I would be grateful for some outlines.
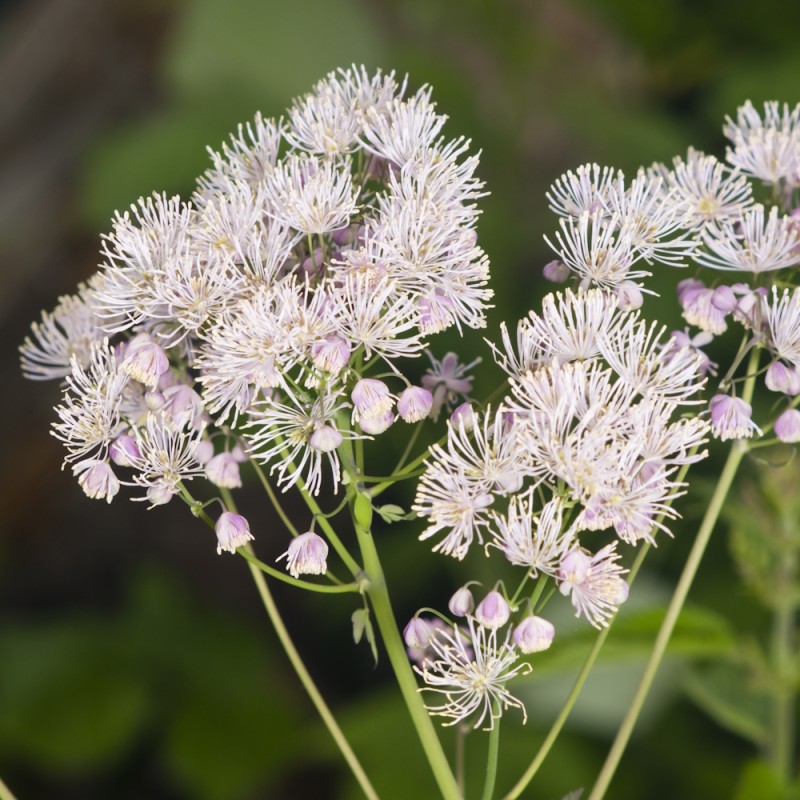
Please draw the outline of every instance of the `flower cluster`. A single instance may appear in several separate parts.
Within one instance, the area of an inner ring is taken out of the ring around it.
[[[21,348],[23,371],[31,379],[67,379],[54,433],[68,448],[68,460],[88,496],[112,500],[123,482],[142,487],[151,506],[170,501],[191,478],[202,476],[223,489],[240,486],[239,464],[250,458],[267,465],[284,489],[300,482],[317,494],[328,471],[335,490],[340,478],[339,448],[348,440],[374,437],[399,419],[412,423],[436,413],[470,381],[452,372],[457,363],[436,362],[424,386],[412,386],[397,364],[424,351],[428,336],[451,327],[482,328],[489,299],[487,257],[476,241],[477,200],[483,194],[468,140],[443,137],[444,116],[437,111],[428,86],[412,94],[392,75],[355,67],[330,74],[276,122],[258,115],[215,152],[190,202],[155,194],[114,217],[112,231],[104,238],[100,271],[37,323]],[[121,480],[117,468],[133,470]]]

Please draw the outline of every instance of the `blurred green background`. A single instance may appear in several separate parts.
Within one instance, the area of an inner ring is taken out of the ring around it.
[[[86,500],[69,474],[60,471],[61,450],[47,432],[57,387],[23,382],[15,353],[31,321],[96,268],[99,239],[113,211],[156,189],[188,195],[207,162],[205,145],[217,146],[237,124],[260,110],[273,117],[330,70],[353,62],[409,74],[412,87],[431,82],[450,135],[466,134],[482,152],[481,174],[490,190],[479,232],[492,261],[496,306],[490,314],[488,336],[526,313],[548,289],[540,277],[549,252],[541,237],[555,228],[543,192],[563,170],[591,160],[634,171],[638,166],[684,153],[689,144],[722,155],[721,121],[746,99],[800,101],[800,5],[774,0],[759,3],[615,0],[364,0],[269,2],[261,0],[19,0],[3,4],[0,20],[0,303],[3,435],[0,444],[0,774],[21,799],[151,798],[157,800],[350,799],[359,795],[279,649],[242,562],[217,555],[207,531],[175,504],[152,512],[120,498],[111,507]],[[700,671],[706,659],[731,652],[734,640],[763,638],[767,617],[739,582],[721,529],[707,556],[667,664],[609,796],[616,798],[765,798],[763,787],[750,795],[741,774],[757,740],[760,704],[723,728]],[[351,643],[349,599],[301,596],[275,588],[290,628],[384,800],[435,796],[383,659],[375,669],[367,647]],[[673,586],[704,503],[702,493],[680,506],[687,524],[654,552],[580,706],[527,797],[556,798],[593,781],[658,623],[657,607]],[[564,698],[589,634],[566,615],[557,626],[562,648],[542,660],[521,692],[529,698],[527,726],[512,713],[504,723],[500,787],[509,788],[535,751]],[[381,534],[401,625],[422,605],[442,606],[464,576],[490,581],[492,573],[480,553],[460,569],[416,541],[414,524],[402,523]],[[243,503],[254,524],[258,554],[267,560],[285,549],[284,537],[257,494],[245,492]],[[646,312],[678,327],[672,287],[686,272],[662,271]],[[473,798],[479,790],[486,739],[473,733],[466,743]],[[486,352],[478,334],[433,345],[438,351]],[[476,395],[488,394],[496,377],[486,365]],[[716,457],[705,466],[705,484],[713,485]]]

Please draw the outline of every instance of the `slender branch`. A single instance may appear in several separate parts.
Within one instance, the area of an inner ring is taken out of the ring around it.
[[[686,598],[726,497],[746,449],[742,443],[736,442],[732,447],[684,568],[660,629],[643,675],[627,713],[621,725],[605,763],[587,800],[600,800],[606,792],[627,744],[646,697],[649,691]]]
[[[299,536],[299,532],[290,519],[284,510],[274,490],[260,466],[254,458],[251,458],[249,463],[252,465],[269,498],[272,505],[282,521],[293,537]]]
[[[263,572],[285,583],[310,591],[333,594],[339,593],[360,592],[362,588],[362,584],[358,582],[353,582],[346,584],[316,584],[286,575],[259,560],[251,551],[243,547],[237,549],[237,553],[246,559],[250,565],[254,566]]]
[[[772,646],[772,654],[774,677],[776,684],[773,694],[772,725],[769,756],[777,774],[780,775],[784,786],[789,786],[792,779],[793,770],[794,728],[795,703],[796,693],[792,676],[792,668],[795,636],[795,618],[796,610],[793,602],[782,601],[775,611],[773,617]]]
[[[249,568],[265,608],[272,622],[280,641],[302,684],[334,740],[368,800],[379,800],[378,796],[337,722],[318,690],[306,668],[285,626],[264,578],[258,568],[250,562]]]
[[[496,708],[497,715],[489,735],[489,739],[487,756],[486,775],[481,800],[492,800],[494,792],[497,774],[499,747],[500,722],[499,705]]]

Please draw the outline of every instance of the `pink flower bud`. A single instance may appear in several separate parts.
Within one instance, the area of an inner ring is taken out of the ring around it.
[[[441,332],[453,324],[453,302],[448,297],[438,294],[420,299],[417,304],[418,316],[418,327],[423,334],[428,335]]]
[[[545,265],[543,269],[543,275],[546,280],[555,283],[562,283],[568,280],[570,276],[570,270],[568,266],[559,260],[552,260]]]
[[[163,412],[174,428],[180,429],[187,425],[198,431],[202,427],[204,416],[204,409],[201,397],[190,387],[184,384],[177,384],[164,390],[163,394],[164,400]]]
[[[780,392],[789,396],[795,396],[800,394],[800,375],[794,367],[790,367],[777,360],[768,367],[765,377],[765,384],[767,388],[773,391]]]
[[[137,459],[141,457],[140,450],[134,438],[128,434],[121,434],[110,446],[109,451],[109,455],[111,459],[116,465],[126,467],[133,466]]]
[[[636,284],[631,281],[625,281],[617,286],[615,290],[617,297],[617,303],[620,310],[635,310],[640,308],[643,304],[643,295],[641,289]]]
[[[332,335],[314,343],[310,349],[311,360],[316,368],[333,375],[338,374],[348,362],[351,350],[350,344],[340,336]]]
[[[238,463],[230,452],[223,452],[211,458],[207,463],[205,467],[205,473],[210,482],[216,486],[229,489],[238,488],[242,485]]]
[[[711,416],[712,434],[721,440],[748,438],[752,436],[754,431],[760,431],[751,419],[752,409],[750,405],[742,399],[721,394],[712,397],[709,404]]]
[[[120,485],[108,461],[94,459],[87,459],[73,465],[73,474],[78,476],[78,481],[85,494],[92,499],[105,499],[109,504],[119,491]]]
[[[157,482],[148,487],[146,495],[151,507],[168,504],[178,491],[173,486],[165,482]]]
[[[158,385],[160,376],[169,370],[169,360],[165,352],[154,341],[137,341],[137,336],[128,343],[121,365],[122,369],[132,378],[144,384],[154,390]]]
[[[726,314],[731,312],[736,308],[738,301],[737,295],[731,286],[723,285],[716,288],[711,298],[711,304],[718,310]]]
[[[452,596],[449,602],[448,607],[451,613],[455,616],[460,617],[464,617],[472,613],[475,607],[474,597],[468,587],[464,586],[457,590]]]
[[[476,608],[475,613],[475,617],[478,622],[485,627],[492,629],[496,629],[503,626],[508,620],[510,616],[510,608],[507,602],[499,592],[491,590]]]
[[[793,443],[800,442],[800,411],[793,409],[787,409],[775,420],[774,429],[776,435],[779,440],[785,443]]]
[[[455,408],[450,417],[451,422],[455,427],[462,426],[466,432],[472,431],[475,426],[476,415],[469,402],[464,402]]]
[[[367,417],[382,417],[392,408],[393,398],[387,385],[379,379],[360,379],[355,385],[351,395],[354,405],[354,412],[358,418]]]
[[[297,578],[302,574],[325,574],[327,567],[326,561],[329,549],[327,543],[320,536],[313,532],[305,532],[292,540],[286,552],[276,560],[287,559],[287,569],[292,576]]]
[[[342,436],[336,429],[328,425],[322,425],[315,430],[311,435],[309,439],[309,446],[313,449],[322,452],[330,452],[336,449],[342,442]]]
[[[214,455],[214,447],[213,442],[209,439],[203,439],[196,444],[194,451],[194,458],[199,464],[204,465],[210,461]]]
[[[359,424],[363,432],[369,435],[377,435],[388,429],[395,422],[395,416],[391,410],[379,417],[369,416],[362,416],[359,420]]]
[[[421,387],[414,386],[410,386],[403,391],[398,398],[397,409],[400,416],[403,420],[409,423],[417,422],[427,417],[432,408],[433,401],[433,397],[431,392]]]
[[[237,549],[253,539],[247,519],[236,513],[225,511],[220,516],[215,525],[215,530],[218,540],[217,553],[220,554],[224,551],[235,553]]]
[[[153,391],[149,391],[144,394],[144,399],[146,408],[151,411],[157,411],[164,407],[165,400],[161,391]]]
[[[554,636],[555,630],[553,625],[545,619],[537,616],[528,616],[518,624],[513,633],[514,641],[522,652],[526,654],[544,651],[551,646]]]
[[[433,630],[428,622],[420,618],[415,616],[409,622],[406,626],[403,633],[405,643],[410,648],[417,650],[424,650],[429,644],[433,634]]]

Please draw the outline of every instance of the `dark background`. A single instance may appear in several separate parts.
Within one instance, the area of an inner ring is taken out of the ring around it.
[[[112,506],[86,500],[69,473],[60,471],[61,448],[48,434],[58,387],[22,381],[16,351],[32,320],[97,268],[100,235],[114,212],[153,190],[189,194],[207,159],[205,150],[259,110],[273,117],[332,68],[358,63],[409,74],[412,86],[430,82],[451,136],[467,134],[483,152],[481,174],[491,192],[478,233],[492,260],[496,301],[486,335],[534,308],[546,290],[540,268],[550,257],[541,236],[555,229],[543,192],[562,171],[592,160],[627,170],[684,153],[689,145],[723,155],[722,120],[746,99],[800,101],[800,5],[772,0],[759,3],[615,0],[409,0],[265,2],[261,0],[17,0],[0,6],[0,363],[3,433],[0,451],[0,774],[19,798],[133,798],[214,800],[359,797],[276,642],[242,562],[215,553],[213,537],[177,503],[151,512],[119,496]],[[313,674],[341,718],[382,797],[433,796],[429,778],[396,700],[385,663],[374,668],[367,648],[350,641],[351,600],[275,590]],[[714,651],[688,635],[668,662],[610,796],[617,798],[732,797],[743,762],[756,752],[745,739],[725,732],[687,699],[683,682],[690,663]],[[642,662],[644,646],[636,645],[606,658],[529,796],[556,798],[593,780]],[[460,570],[416,541],[414,524],[391,527],[381,542],[401,622],[422,605],[443,605],[460,580],[492,576],[480,554]],[[525,728],[512,713],[504,727],[500,787],[508,788],[535,751],[563,698],[575,660],[533,673]],[[707,559],[692,598],[715,619],[726,617],[742,635],[759,636],[765,620],[738,583],[721,534]],[[663,539],[637,589],[638,604],[658,605],[675,582],[703,499],[681,505],[687,522],[674,541]],[[285,550],[285,538],[259,495],[248,489],[243,500],[265,560]],[[673,284],[686,275],[662,268],[645,312],[676,326]],[[478,335],[433,346],[440,352],[456,347],[468,358],[485,351]],[[481,773],[485,741],[476,733],[466,743],[470,770]],[[476,395],[489,394],[494,377],[485,367]],[[712,484],[716,458],[705,470]]]

